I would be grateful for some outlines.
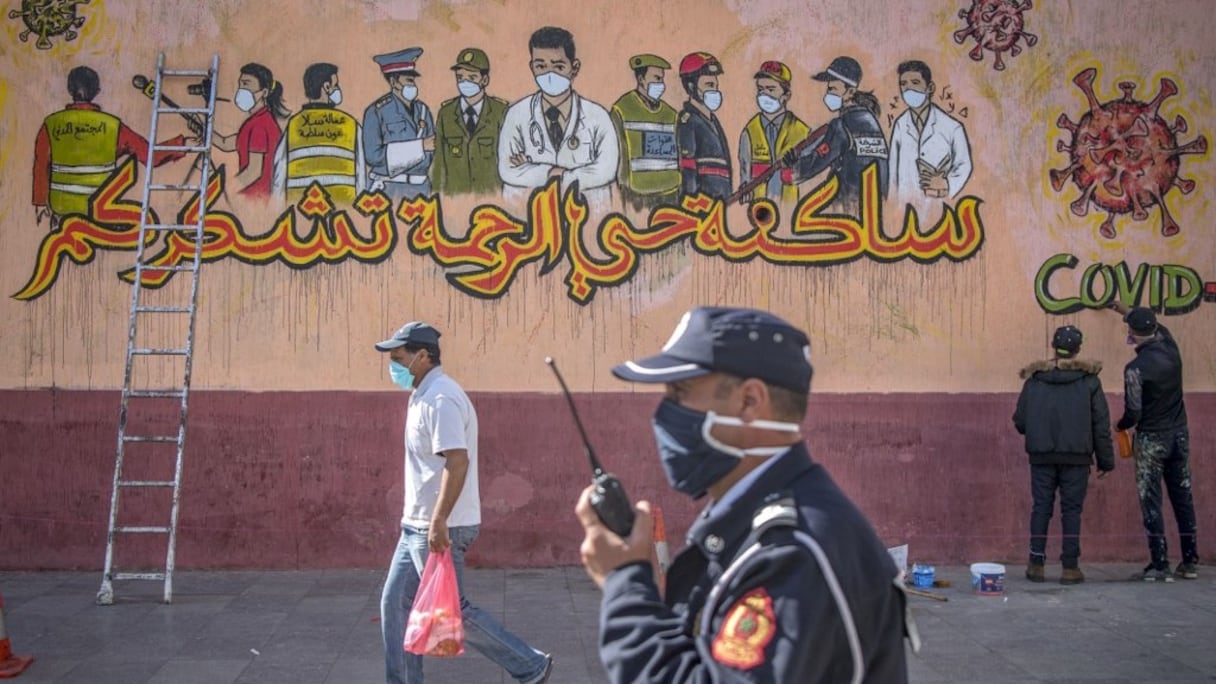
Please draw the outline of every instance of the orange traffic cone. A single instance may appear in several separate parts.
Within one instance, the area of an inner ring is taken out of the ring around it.
[[[661,507],[656,505],[652,508],[654,519],[654,529],[653,534],[656,564],[658,572],[657,577],[660,594],[665,593],[665,581],[666,573],[670,565],[670,556],[668,547],[664,521]]]
[[[0,594],[0,678],[11,678],[16,677],[26,670],[35,659],[31,656],[17,656],[12,653],[10,640],[6,629],[3,612],[3,598]]]

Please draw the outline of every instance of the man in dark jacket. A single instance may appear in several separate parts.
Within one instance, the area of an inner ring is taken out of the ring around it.
[[[1081,518],[1091,465],[1096,455],[1100,479],[1114,468],[1109,410],[1098,375],[1101,363],[1076,359],[1082,343],[1082,332],[1073,325],[1056,329],[1053,340],[1054,359],[1031,363],[1019,373],[1025,381],[1013,419],[1016,430],[1025,436],[1025,447],[1030,461],[1033,504],[1031,517],[1030,555],[1025,577],[1034,582],[1044,582],[1045,551],[1048,528],[1053,511],[1056,489],[1060,491],[1060,508],[1063,528],[1061,584],[1070,585],[1085,581],[1079,566]]]
[[[1172,581],[1162,514],[1161,483],[1164,479],[1178,526],[1182,557],[1173,575],[1185,579],[1197,579],[1198,552],[1189,457],[1189,434],[1183,394],[1182,361],[1178,345],[1168,329],[1159,323],[1153,311],[1145,307],[1129,308],[1117,303],[1114,308],[1122,314],[1127,325],[1127,342],[1135,345],[1136,357],[1124,367],[1125,410],[1117,425],[1120,430],[1136,428],[1133,447],[1137,487],[1151,557],[1150,564],[1132,578],[1147,581]]]
[[[710,496],[710,503],[688,532],[688,546],[676,557],[667,575],[666,594],[660,594],[649,562],[652,526],[649,504],[638,502],[631,533],[622,538],[602,524],[584,491],[576,510],[586,533],[580,553],[589,574],[603,590],[600,622],[601,660],[612,683],[667,682],[698,684],[733,682],[862,683],[900,684],[908,681],[903,637],[909,624],[896,567],[868,521],[819,464],[811,460],[801,434],[812,372],[807,334],[765,311],[704,306],[686,313],[660,355],[615,366],[613,375],[634,382],[665,383],[668,389],[652,420],[660,457],[672,488],[695,499]]]

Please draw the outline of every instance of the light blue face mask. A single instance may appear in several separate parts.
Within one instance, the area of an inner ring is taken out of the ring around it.
[[[924,104],[928,97],[925,92],[914,90],[906,90],[902,92],[902,98],[908,106],[915,109],[920,107]]]
[[[660,82],[652,82],[647,85],[647,93],[650,99],[656,101],[661,99],[665,91],[665,84]]]
[[[407,367],[394,360],[390,360],[389,367],[390,378],[396,384],[404,390],[411,390],[414,386],[414,376],[411,369],[413,363],[418,358],[417,353]]]
[[[460,80],[457,85],[458,90],[463,97],[470,98],[476,96],[481,90],[481,85],[465,80]]]
[[[773,114],[783,107],[781,101],[767,94],[759,94],[757,97],[757,105],[764,113]]]
[[[702,95],[702,100],[705,105],[711,112],[716,111],[721,107],[723,99],[722,92],[715,90],[704,91]]]
[[[826,106],[829,110],[835,112],[842,108],[843,100],[842,95],[830,92],[825,94],[823,100]]]
[[[407,102],[412,102],[418,97],[418,89],[416,85],[405,85],[402,89],[402,96]]]

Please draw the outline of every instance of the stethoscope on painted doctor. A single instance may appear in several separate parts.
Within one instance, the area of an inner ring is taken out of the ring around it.
[[[530,141],[540,154],[546,153],[546,141],[549,135],[543,126],[538,122],[536,113],[541,110],[540,102],[534,101],[532,108],[532,116],[530,117],[529,136]],[[583,124],[579,102],[572,103],[577,112],[572,112],[577,122],[575,127],[576,131],[582,128]],[[568,144],[571,150],[578,149],[579,141],[577,134],[570,137]],[[534,96],[538,101],[541,96],[538,94]]]

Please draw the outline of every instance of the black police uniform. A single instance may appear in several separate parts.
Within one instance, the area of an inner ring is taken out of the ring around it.
[[[879,193],[882,199],[886,199],[888,187],[888,162],[889,150],[878,120],[866,107],[854,104],[842,109],[839,116],[831,122],[821,141],[814,142],[805,149],[798,163],[797,172],[800,181],[811,179],[829,167],[839,179],[840,185],[837,196],[829,207],[856,217],[860,215],[860,199],[863,171],[872,164],[877,164]]]
[[[907,681],[904,635],[913,626],[906,618],[905,595],[896,581],[897,569],[867,520],[799,443],[770,462],[740,497],[706,510],[689,531],[688,547],[677,556],[667,575],[667,599],[660,598],[649,563],[631,563],[615,570],[605,579],[601,616],[601,659],[612,683],[633,684],[640,682],[772,682],[801,684],[863,682],[899,684]],[[753,525],[762,531],[753,537]]]
[[[724,132],[716,116],[707,117],[690,102],[686,102],[677,123],[676,131],[682,180],[681,195],[686,196],[700,193],[716,199],[725,199],[733,193],[732,179],[731,152]]]

